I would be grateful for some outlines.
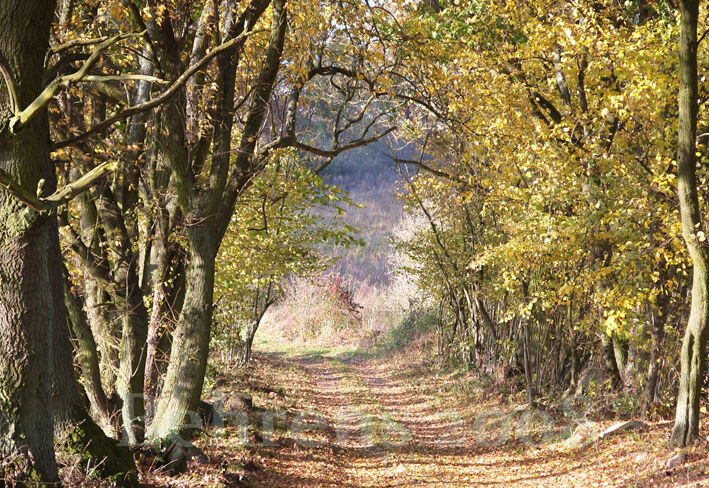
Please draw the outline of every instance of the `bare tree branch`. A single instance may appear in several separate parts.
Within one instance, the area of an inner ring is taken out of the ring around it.
[[[390,127],[381,133],[369,138],[363,138],[355,140],[349,143],[330,150],[326,150],[295,141],[291,146],[304,151],[323,157],[330,158],[330,161],[320,166],[312,171],[316,174],[318,174],[324,170],[330,163],[333,158],[344,152],[360,147],[368,145],[379,140],[394,131],[398,127]]]
[[[21,187],[8,173],[1,169],[0,170],[0,184],[7,189],[9,193],[28,206],[37,211],[42,211],[44,207],[43,202],[29,191]]]
[[[91,136],[104,131],[116,123],[131,116],[151,109],[163,103],[176,93],[189,79],[193,75],[206,66],[213,58],[237,44],[241,42],[249,35],[257,31],[250,30],[244,32],[240,35],[216,47],[198,61],[186,70],[159,96],[146,102],[130,107],[124,109],[83,133],[65,140],[56,142],[50,145],[50,149],[54,150],[75,144]]]
[[[16,198],[31,208],[39,212],[45,212],[64,204],[91,188],[94,185],[106,174],[115,169],[117,163],[113,162],[104,162],[93,169],[75,181],[68,184],[47,197],[39,197],[34,195],[29,191],[23,188],[7,173],[0,168],[0,184],[4,187]],[[40,185],[44,181],[40,180]]]
[[[80,81],[101,83],[115,81],[145,81],[158,84],[168,84],[168,81],[148,75],[134,74],[126,74],[124,75],[87,75]]]
[[[117,162],[104,162],[93,169],[73,182],[66,185],[48,197],[40,199],[44,202],[50,203],[57,206],[68,202],[72,199],[91,188],[95,184],[105,175],[116,168]]]
[[[86,46],[100,43],[105,41],[109,39],[108,37],[99,37],[101,38],[79,39],[75,39],[59,45],[50,48],[51,54],[57,54],[64,51],[68,50],[74,47],[82,46]]]
[[[399,164],[410,165],[415,166],[425,171],[445,179],[462,184],[470,188],[482,189],[479,185],[473,184],[464,177],[451,174],[430,166],[420,160],[403,159],[390,156],[393,161]]]
[[[67,87],[72,83],[84,80],[87,76],[88,71],[98,60],[103,51],[121,40],[137,36],[142,36],[142,33],[130,33],[113,36],[102,42],[95,48],[79,70],[71,74],[61,76],[55,79],[24,109],[19,112],[19,103],[15,109],[15,115],[10,119],[9,127],[11,132],[15,133],[23,127],[49,104],[56,91],[63,87]],[[8,84],[8,90],[12,95],[12,80],[6,77],[6,81]]]
[[[316,174],[319,174],[330,164],[332,159],[344,152],[373,143],[379,140],[397,129],[397,127],[390,127],[378,135],[368,138],[362,138],[354,140],[344,145],[329,149],[324,149],[308,145],[300,142],[296,140],[295,136],[285,136],[280,138],[265,146],[256,156],[256,160],[262,160],[267,157],[271,150],[281,148],[293,147],[322,157],[329,158],[329,161],[312,171]]]

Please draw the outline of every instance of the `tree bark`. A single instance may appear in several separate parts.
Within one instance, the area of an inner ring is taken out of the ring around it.
[[[207,225],[193,225],[186,227],[190,246],[190,259],[186,273],[186,284],[185,299],[182,310],[174,335],[171,357],[167,373],[154,418],[148,429],[148,440],[155,443],[180,435],[189,436],[192,423],[191,416],[197,412],[205,374],[208,356],[212,315],[216,250],[213,230],[208,228],[209,220]]]
[[[146,363],[144,387],[146,414],[146,425],[153,421],[155,402],[161,387],[161,375],[165,373],[165,365],[169,361],[171,346],[171,335],[179,318],[184,300],[185,288],[185,251],[179,244],[173,243],[163,257],[163,262],[156,276],[154,291],[154,298],[148,334],[146,354]]]
[[[680,59],[679,121],[677,164],[678,168],[678,193],[683,237],[693,262],[692,291],[690,314],[681,349],[681,376],[677,401],[676,417],[670,444],[677,446],[685,446],[697,438],[699,433],[699,410],[701,383],[704,370],[704,358],[709,318],[709,252],[700,214],[696,173],[696,136],[698,104],[697,57],[697,27],[699,8],[699,0],[680,0],[681,15],[679,43]]]
[[[535,388],[533,380],[531,359],[529,329],[531,324],[527,321],[520,324],[523,329],[523,354],[525,377],[526,387],[528,399],[528,403],[531,407],[535,407]]]
[[[51,398],[52,378],[53,299],[48,267],[50,216],[42,215],[26,206],[4,189],[0,189],[0,317],[0,454],[9,464],[0,468],[0,477],[18,478],[36,482],[57,482],[58,476],[54,453]],[[20,105],[27,106],[39,93],[54,3],[50,0],[6,0],[0,7],[0,59],[14,82]],[[22,187],[33,195],[48,161],[48,126],[44,117],[35,118],[17,134],[11,134],[9,127],[12,103],[4,84],[0,92],[0,167]]]
[[[254,326],[250,324],[247,330],[247,336],[244,341],[244,342],[239,345],[239,349],[237,353],[236,361],[238,365],[243,366],[247,366],[250,360],[252,352],[253,338],[252,330],[256,330]]]
[[[240,348],[237,359],[238,365],[247,366],[251,358],[254,338],[262,319],[269,307],[273,304],[275,300],[273,297],[273,283],[269,283],[267,291],[262,303],[258,303],[261,302],[257,296],[255,306],[257,309],[255,315],[247,326],[246,335],[245,339]]]
[[[119,356],[119,368],[116,389],[122,401],[122,412],[124,433],[129,444],[135,445],[143,441],[144,434],[144,404],[143,400],[145,361],[145,352],[148,328],[148,315],[139,281],[137,256],[133,250],[124,214],[118,205],[115,196],[105,183],[99,187],[100,203],[98,211],[114,256],[113,277],[116,286],[112,297],[117,309],[122,315],[122,329]]]
[[[110,298],[105,289],[105,284],[95,278],[89,270],[83,269],[84,305],[93,336],[100,354],[100,365],[102,385],[107,397],[112,398],[117,401],[116,382],[119,361],[117,344],[120,340],[120,327],[115,326],[115,307],[109,307]],[[78,204],[81,240],[92,253],[103,258],[105,249],[105,239],[100,227],[96,205],[91,191],[79,196],[76,200]],[[75,180],[79,175],[74,175]]]
[[[618,366],[615,349],[614,340],[613,336],[609,335],[604,332],[601,332],[601,341],[603,349],[603,354],[606,372],[610,380],[613,387],[616,388],[622,384],[622,380]]]
[[[72,284],[64,272],[64,285],[63,290],[67,316],[71,330],[78,343],[77,353],[86,391],[89,401],[101,423],[106,427],[110,427],[111,409],[101,381],[101,374],[98,353],[98,349],[86,316],[82,308],[80,299],[76,294]]]
[[[578,384],[579,376],[581,372],[581,363],[577,347],[577,331],[573,330],[571,335],[570,352],[571,359],[569,385],[569,391],[575,391]]]
[[[482,300],[479,296],[476,296],[475,303],[482,320],[486,327],[490,338],[491,350],[491,359],[493,363],[497,362],[498,358],[497,352],[499,340],[495,325],[486,309]]]
[[[630,383],[627,377],[626,372],[629,355],[629,345],[627,340],[619,338],[617,334],[612,335],[613,353],[615,360],[617,373],[620,379],[620,383],[623,387],[627,387]]]

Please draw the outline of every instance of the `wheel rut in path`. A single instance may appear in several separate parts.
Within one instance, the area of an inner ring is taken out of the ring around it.
[[[306,357],[293,361],[302,369],[307,382],[302,392],[301,413],[298,420],[281,439],[275,439],[279,446],[261,448],[261,460],[266,469],[253,477],[258,486],[289,487],[350,487],[354,488],[415,486],[432,487],[478,486],[490,483],[478,476],[473,478],[462,476],[466,471],[477,472],[480,466],[468,459],[474,454],[462,428],[462,421],[452,412],[441,412],[430,398],[423,397],[404,381],[393,378],[392,371],[381,363],[369,360],[344,360],[322,357]]]

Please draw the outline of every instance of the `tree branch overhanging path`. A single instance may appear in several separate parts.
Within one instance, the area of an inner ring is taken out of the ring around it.
[[[33,118],[46,108],[59,88],[67,88],[70,84],[79,82],[134,81],[140,80],[153,83],[170,85],[163,93],[148,101],[124,109],[81,134],[72,137],[66,140],[52,143],[49,149],[56,150],[79,143],[112,127],[117,123],[130,117],[150,110],[165,102],[187,83],[190,77],[206,66],[210,61],[221,53],[243,42],[251,32],[244,32],[239,36],[228,41],[213,49],[190,67],[171,83],[151,76],[137,75],[106,75],[96,76],[87,74],[103,52],[120,40],[143,35],[145,33],[118,35],[100,42],[79,70],[72,74],[59,77],[51,82],[33,102],[24,109],[20,109],[13,80],[5,66],[0,66],[11,101],[11,108],[15,114],[9,123],[9,130],[14,133],[20,130]],[[35,210],[42,211],[48,209],[50,205],[57,206],[64,204],[89,189],[110,171],[115,170],[117,165],[104,162],[71,184],[47,197],[41,198],[24,191],[8,174],[0,170],[0,183],[4,186],[16,197]],[[54,50],[55,53],[80,45],[93,44],[93,39],[82,42],[69,43]]]

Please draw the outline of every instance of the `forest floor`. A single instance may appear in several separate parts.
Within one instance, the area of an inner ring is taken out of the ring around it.
[[[601,439],[597,436],[615,421],[590,422],[579,416],[528,409],[524,404],[496,395],[485,395],[485,387],[461,380],[461,373],[444,372],[411,355],[383,359],[362,356],[334,354],[324,351],[257,353],[247,375],[232,387],[251,393],[255,409],[248,417],[248,432],[244,430],[246,420],[227,419],[227,427],[208,432],[196,442],[210,458],[210,463],[192,468],[188,474],[159,481],[148,473],[152,486],[205,486],[388,488],[393,487],[499,487],[709,486],[709,462],[706,442],[687,452],[687,463],[668,471],[664,466],[673,453],[666,441],[671,422],[649,423],[649,428]]]

